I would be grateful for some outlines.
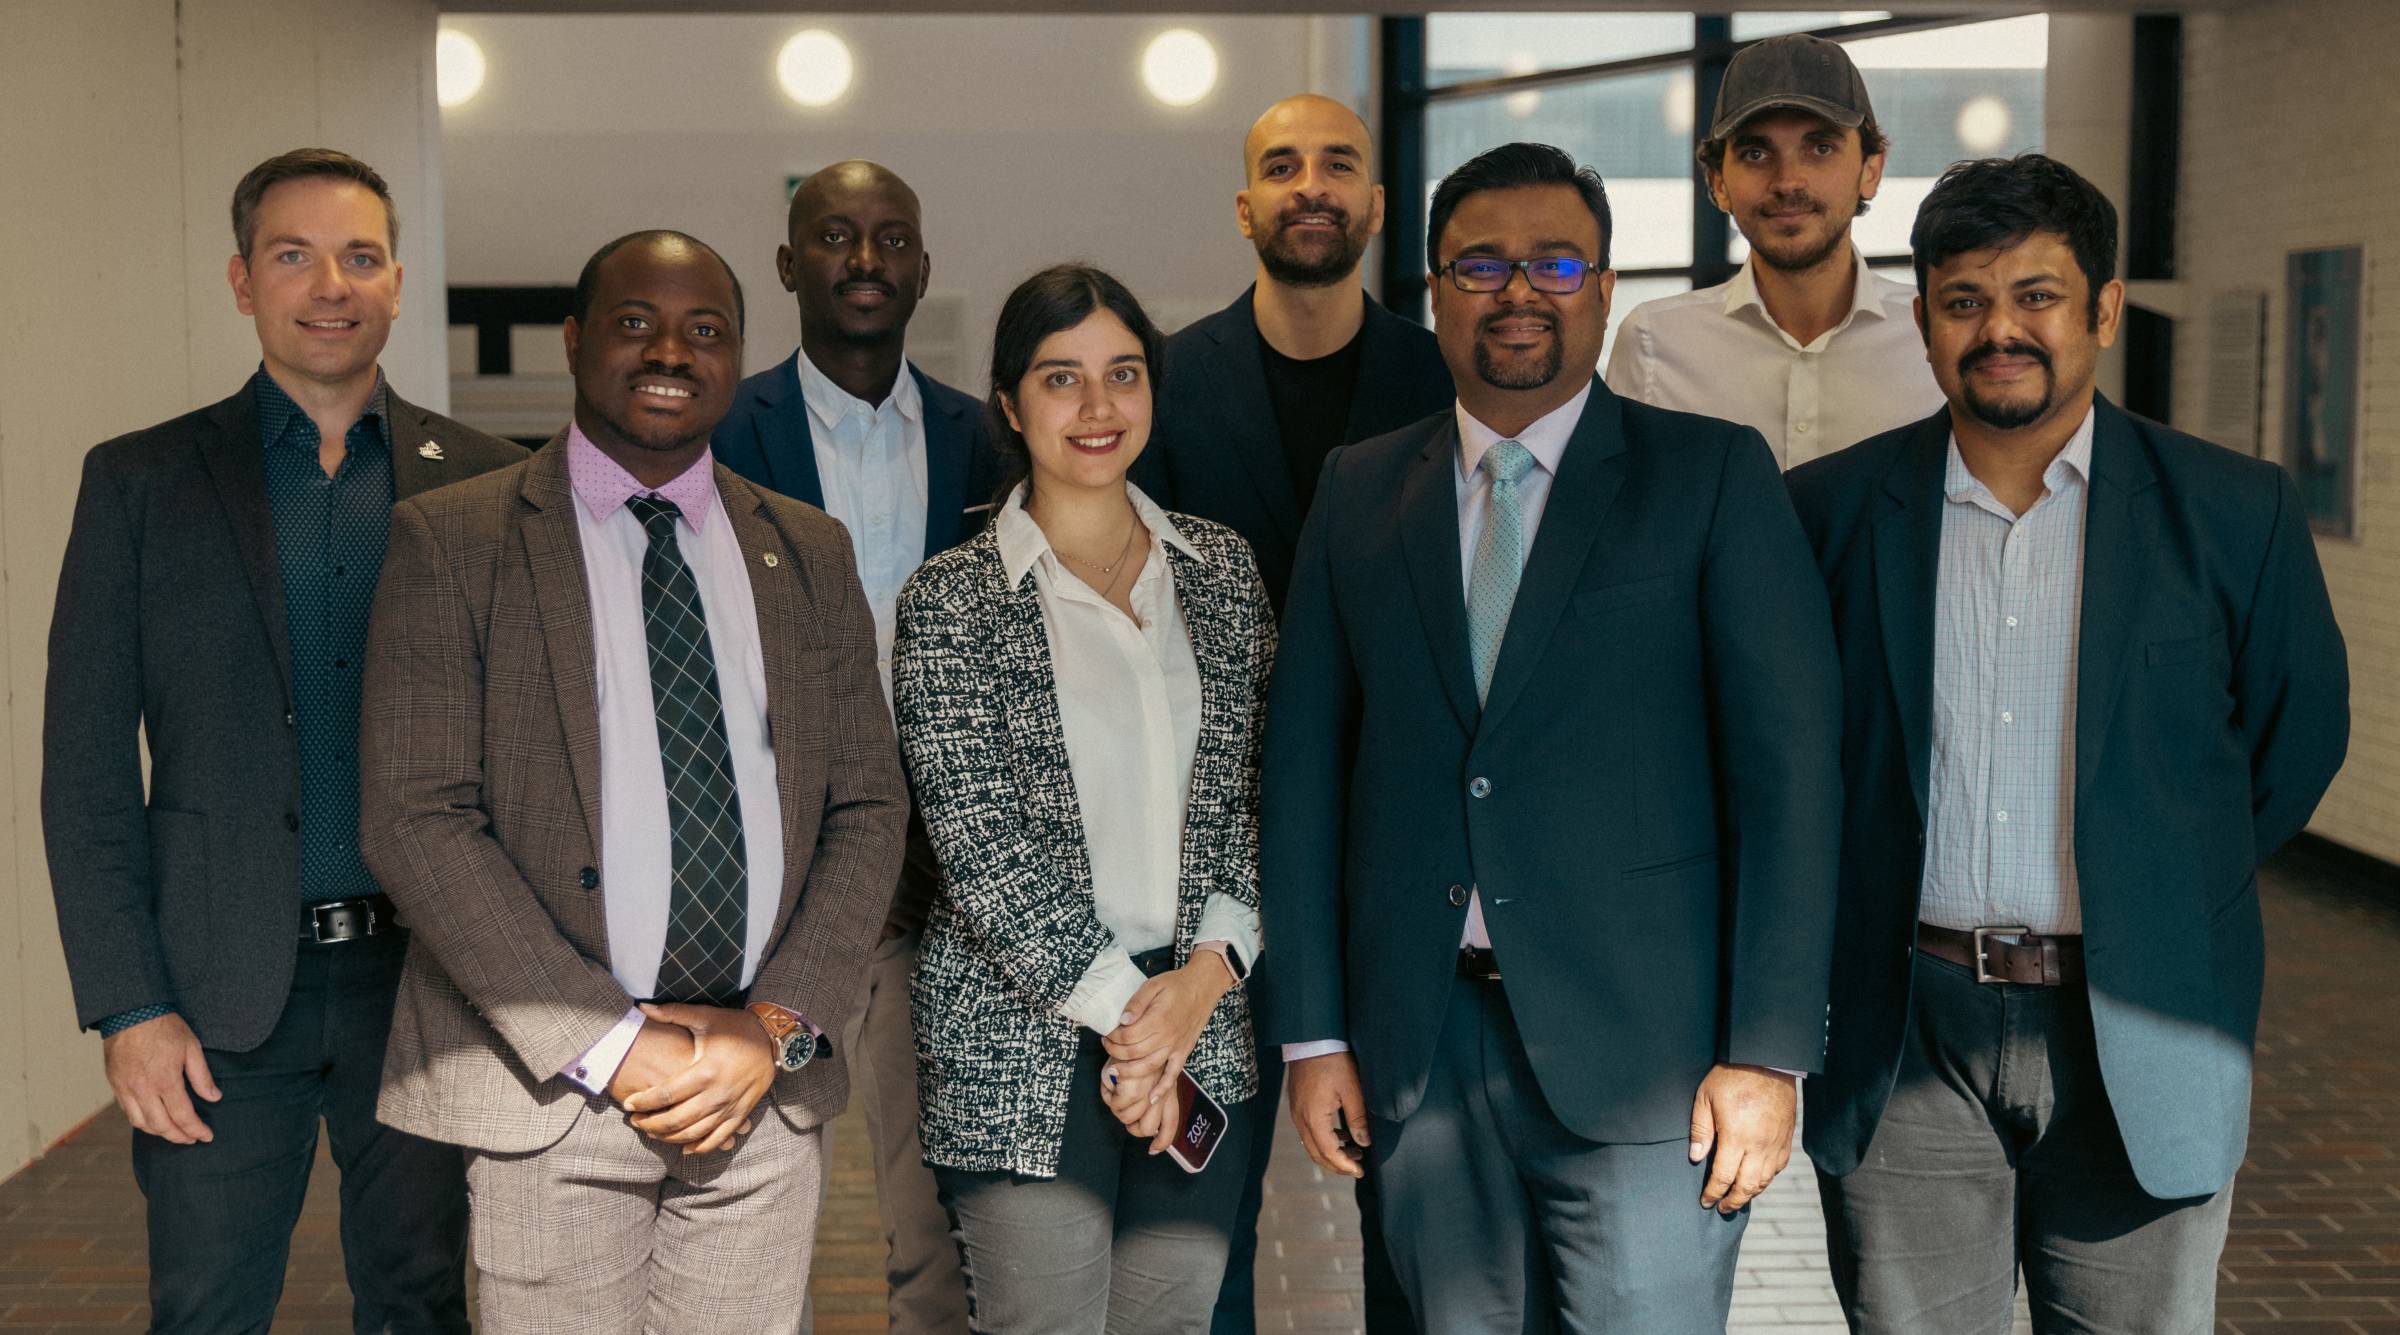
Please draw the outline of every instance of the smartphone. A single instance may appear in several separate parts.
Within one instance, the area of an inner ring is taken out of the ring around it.
[[[1167,1153],[1188,1173],[1198,1173],[1206,1168],[1227,1130],[1228,1119],[1223,1107],[1186,1072],[1179,1073],[1178,1088],[1184,1119],[1176,1137],[1167,1148]]]

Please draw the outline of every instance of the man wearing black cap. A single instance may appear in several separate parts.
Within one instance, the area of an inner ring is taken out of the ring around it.
[[[1708,137],[1697,150],[1716,205],[1730,214],[1751,248],[1750,258],[1728,283],[1646,303],[1629,313],[1618,331],[1606,378],[1613,391],[1660,406],[1728,418],[1760,430],[1786,469],[1926,415],[1942,404],[1911,315],[1912,290],[1870,271],[1850,240],[1851,223],[1881,186],[1887,142],[1877,125],[1864,82],[1840,44],[1797,33],[1758,42],[1737,55],[1726,70]]]

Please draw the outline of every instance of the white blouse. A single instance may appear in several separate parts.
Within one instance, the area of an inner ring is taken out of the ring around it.
[[[1061,1009],[1067,1017],[1104,1035],[1117,1027],[1125,1007],[1146,979],[1130,956],[1174,943],[1185,818],[1201,718],[1200,676],[1166,556],[1167,544],[1199,557],[1159,507],[1129,483],[1126,491],[1150,537],[1148,555],[1129,595],[1138,625],[1070,570],[1023,507],[1025,487],[1013,493],[994,521],[1003,567],[1012,587],[1032,569],[1051,654],[1063,733],[1093,876],[1096,915],[1115,940],[1095,958]],[[1208,897],[1195,941],[1225,941],[1246,964],[1259,953],[1260,931],[1258,912],[1219,891]]]

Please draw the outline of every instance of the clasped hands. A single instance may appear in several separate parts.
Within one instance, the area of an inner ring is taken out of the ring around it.
[[[628,1114],[629,1123],[644,1135],[696,1155],[728,1147],[751,1129],[754,1108],[771,1087],[777,1071],[774,1050],[762,1021],[746,1010],[692,1004],[642,1004],[645,1022],[609,1084],[607,1094]]]
[[[1195,950],[1186,966],[1148,978],[1128,1003],[1117,1028],[1102,1038],[1109,1061],[1103,1069],[1101,1095],[1132,1137],[1149,1141],[1152,1155],[1165,1150],[1183,1125],[1177,1081],[1210,1016],[1235,981],[1228,963],[1214,951]]]

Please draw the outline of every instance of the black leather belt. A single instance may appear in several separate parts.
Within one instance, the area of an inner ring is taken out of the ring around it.
[[[1987,926],[1963,931],[1919,923],[1918,946],[1925,953],[1971,969],[1977,982],[2051,986],[2082,982],[2084,975],[2083,943],[2080,936],[2039,936],[2020,926]]]
[[[303,905],[299,931],[300,941],[320,944],[352,940],[393,933],[400,929],[395,906],[388,896],[380,893],[369,896]]]
[[[1501,975],[1494,952],[1488,947],[1462,947],[1458,953],[1457,970],[1460,976],[1481,981],[1500,981]]]

